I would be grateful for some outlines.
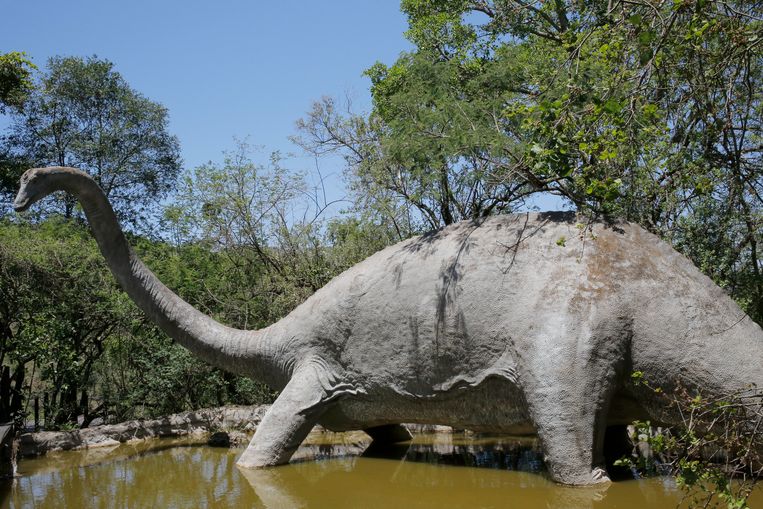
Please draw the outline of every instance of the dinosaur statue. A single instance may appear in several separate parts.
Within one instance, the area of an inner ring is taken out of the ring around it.
[[[100,248],[118,282],[143,311],[176,341],[214,366],[263,381],[280,392],[237,464],[249,468],[286,464],[315,423],[334,431],[365,430],[374,440],[394,442],[411,438],[403,423],[437,423],[475,430],[523,434],[538,433],[551,477],[562,484],[585,485],[608,481],[603,465],[603,437],[606,427],[648,417],[659,423],[677,420],[652,392],[627,383],[631,373],[638,369],[650,383],[667,387],[679,380],[686,387],[702,388],[705,394],[721,394],[753,384],[763,388],[763,331],[728,296],[688,260],[662,241],[633,223],[583,225],[574,213],[529,213],[463,222],[388,247],[339,275],[279,322],[257,331],[231,329],[196,310],[161,283],[132,251],[104,194],[86,173],[69,167],[33,168],[24,173],[14,207],[20,212],[52,192],[62,190],[73,194],[81,203]]]

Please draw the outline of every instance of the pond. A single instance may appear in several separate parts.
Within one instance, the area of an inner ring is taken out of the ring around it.
[[[434,433],[416,436],[413,444],[381,450],[370,446],[366,434],[314,432],[300,449],[291,465],[265,470],[239,470],[234,462],[243,449],[212,448],[197,439],[163,439],[89,450],[52,453],[40,458],[23,460],[19,465],[20,478],[2,487],[2,508],[91,507],[122,507],[203,508],[208,507],[309,508],[497,508],[502,507],[541,508],[675,508],[681,499],[681,492],[667,479],[634,480],[617,482],[605,488],[573,488],[556,485],[544,475],[541,455],[534,441],[516,438]],[[763,494],[759,491],[750,502],[752,507],[763,507]]]

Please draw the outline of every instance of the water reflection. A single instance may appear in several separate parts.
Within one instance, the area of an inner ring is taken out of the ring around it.
[[[617,507],[642,508],[648,503],[644,497],[634,498],[631,493],[623,499],[628,505],[598,505],[610,497],[608,488],[569,488],[561,487],[536,474],[489,469],[467,468],[444,465],[434,468],[428,464],[405,461],[396,462],[372,458],[347,458],[323,463],[305,463],[282,469],[242,470],[259,502],[257,507],[272,508],[298,507],[337,508],[378,508],[397,507],[420,508],[526,507],[567,508]],[[673,494],[664,492],[657,496],[665,501],[651,507],[675,507],[676,500],[671,500]]]
[[[400,507],[423,508],[528,507],[559,508],[607,508],[676,507],[681,495],[668,481],[657,479],[616,483],[607,488],[566,488],[554,484],[545,476],[537,443],[502,437],[475,437],[439,434],[420,436],[410,445],[387,448],[370,444],[363,433],[318,433],[311,435],[295,456],[295,462],[283,467],[259,470],[237,469],[234,461],[242,451],[207,447],[194,442],[160,440],[134,445],[121,445],[110,450],[70,451],[20,463],[21,478],[4,491],[5,499],[0,507],[156,507],[179,508],[183,507],[338,508],[373,508]],[[750,505],[763,502],[763,492]]]
[[[415,441],[409,444],[396,444],[392,446],[372,443],[363,453],[364,457],[395,459],[430,464],[487,468],[538,473],[544,470],[542,453],[534,441],[504,441],[499,438],[464,439],[454,442],[452,436],[446,435],[429,443],[429,441]]]

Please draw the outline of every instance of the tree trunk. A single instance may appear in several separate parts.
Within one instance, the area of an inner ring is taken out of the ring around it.
[[[87,389],[83,389],[82,392],[79,406],[79,410],[78,414],[83,414],[83,420],[87,420],[89,415],[89,399]]]
[[[15,429],[13,422],[8,422],[0,426],[0,479],[10,479],[16,476],[16,469]]]
[[[0,422],[10,422],[19,419],[23,419],[20,412],[23,406],[23,395],[22,390],[25,373],[24,365],[20,365],[11,375],[10,366],[3,366],[0,375]]]

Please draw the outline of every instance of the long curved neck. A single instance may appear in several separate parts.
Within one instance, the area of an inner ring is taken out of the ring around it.
[[[78,170],[60,168],[65,177],[57,179],[55,187],[75,195],[83,207],[99,247],[116,279],[131,298],[165,333],[200,358],[217,367],[261,380],[272,385],[280,385],[282,365],[277,358],[278,348],[270,328],[257,331],[245,331],[228,327],[201,313],[165,286],[131,249],[123,233],[113,210],[103,192],[91,178]]]

